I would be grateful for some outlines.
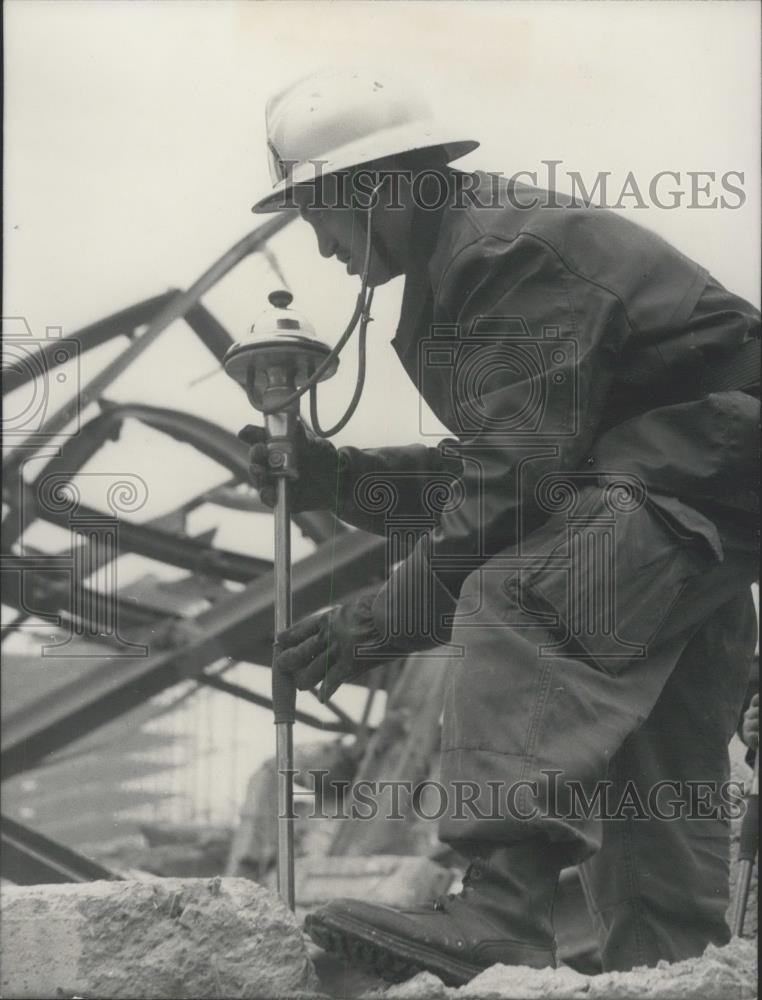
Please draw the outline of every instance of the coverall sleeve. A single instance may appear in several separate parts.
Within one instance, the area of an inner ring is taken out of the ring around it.
[[[423,490],[426,483],[439,472],[451,476],[460,472],[460,461],[445,456],[443,448],[415,445],[370,449],[343,447],[339,450],[343,465],[338,514],[341,519],[356,527],[375,534],[384,535],[387,529],[387,511],[377,511],[369,501],[362,484],[382,481],[393,483],[396,496],[393,513],[395,517],[409,518],[425,513]]]
[[[434,323],[457,324],[457,339],[470,352],[462,355],[474,376],[459,378],[456,363],[450,388],[452,411],[461,423],[458,446],[463,464],[461,502],[443,514],[438,525],[392,573],[374,601],[373,617],[379,634],[389,636],[389,621],[406,617],[406,635],[446,637],[441,626],[442,616],[452,612],[464,577],[481,563],[539,525],[549,516],[536,501],[535,486],[545,474],[583,466],[600,424],[618,355],[631,330],[623,304],[613,292],[568,268],[553,246],[534,235],[524,234],[509,242],[485,236],[461,251],[445,272],[435,300]],[[404,595],[419,591],[415,581],[430,573],[430,602],[410,602]],[[433,645],[430,639],[409,640],[410,650]]]

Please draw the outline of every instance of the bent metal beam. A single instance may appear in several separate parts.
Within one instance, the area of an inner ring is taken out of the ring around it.
[[[36,766],[46,755],[61,748],[172,685],[198,675],[221,655],[253,662],[268,662],[272,633],[274,587],[272,573],[265,573],[240,591],[225,598],[184,626],[175,639],[169,637],[170,646],[146,657],[99,660],[89,672],[6,715],[2,736],[2,779]],[[301,617],[385,577],[385,538],[349,531],[325,543],[293,567],[294,613]]]

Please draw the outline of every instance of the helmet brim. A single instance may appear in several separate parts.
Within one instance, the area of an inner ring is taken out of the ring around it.
[[[434,129],[428,130],[421,128],[420,122],[413,125],[408,123],[369,136],[332,151],[325,159],[299,164],[288,178],[277,183],[271,191],[252,206],[252,213],[261,214],[297,210],[290,193],[295,186],[314,184],[320,176],[366,165],[396,155],[429,149],[443,151],[445,162],[451,162],[471,152],[480,145],[476,140],[454,140],[449,136],[437,135]]]

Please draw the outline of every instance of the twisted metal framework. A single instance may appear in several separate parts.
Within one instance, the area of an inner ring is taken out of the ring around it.
[[[246,257],[266,250],[267,242],[291,220],[283,215],[256,229],[224,254],[186,291],[172,290],[122,310],[71,335],[81,354],[123,335],[128,346],[62,407],[6,454],[3,482],[4,516],[0,562],[4,602],[17,616],[4,626],[3,641],[32,617],[64,622],[82,638],[92,637],[93,652],[82,656],[74,677],[48,690],[5,705],[2,733],[2,778],[8,778],[40,765],[51,754],[164,690],[189,678],[269,709],[271,701],[223,677],[224,671],[241,661],[269,664],[273,629],[273,574],[271,562],[213,546],[211,537],[190,538],[183,532],[188,515],[203,504],[270,512],[236,488],[248,480],[246,447],[226,430],[197,416],[161,407],[110,402],[104,395],[110,385],[175,321],[182,318],[220,364],[233,338],[200,301],[205,294]],[[207,609],[189,619],[122,592],[108,593],[80,579],[62,581],[60,571],[70,557],[37,550],[24,541],[25,532],[38,521],[70,527],[72,508],[81,524],[92,525],[103,514],[79,502],[72,480],[107,442],[115,441],[126,420],[136,420],[198,450],[231,472],[227,483],[192,497],[170,514],[144,524],[118,518],[118,546],[108,533],[82,528],[77,553],[91,576],[128,552],[152,558],[205,578]],[[293,567],[294,612],[301,616],[367,588],[384,578],[385,539],[348,530],[331,515],[323,512],[295,515],[294,522],[317,548]],[[3,368],[3,396],[43,373],[49,377],[63,361],[54,340],[42,346],[25,370]],[[60,447],[33,482],[23,476],[26,460],[50,450],[50,443],[91,402],[101,411]],[[8,820],[4,828],[13,827],[13,841],[34,854],[36,864],[2,874],[26,880],[46,870],[46,839]],[[299,711],[299,721],[332,732],[367,734],[367,710],[356,723],[335,705],[329,705],[334,718],[329,722]],[[59,851],[48,848],[49,876],[61,871]],[[145,654],[119,657],[124,644]],[[3,852],[10,865],[18,850]],[[84,878],[90,870],[85,861],[78,869]],[[45,501],[45,487],[57,502]],[[227,582],[244,586],[232,591]]]

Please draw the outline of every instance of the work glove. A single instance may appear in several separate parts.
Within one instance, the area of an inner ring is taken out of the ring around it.
[[[295,513],[314,510],[332,510],[338,514],[339,500],[339,490],[343,489],[342,472],[346,469],[347,461],[329,441],[318,437],[298,422],[294,433],[293,442],[298,478],[292,480],[289,493],[291,510]],[[276,477],[272,475],[268,461],[267,434],[265,428],[247,424],[238,434],[239,439],[250,445],[249,458],[249,472],[251,481],[259,492],[261,501],[270,508],[275,506],[277,492]]]
[[[379,644],[381,637],[374,622],[371,610],[375,595],[371,595],[302,620],[277,635],[274,668],[292,676],[298,690],[310,690],[320,681],[318,696],[321,702],[327,701],[342,683],[400,655],[400,651],[387,644],[378,647],[371,659],[355,652],[355,647],[367,644]],[[378,657],[378,653],[384,653],[383,659]]]

